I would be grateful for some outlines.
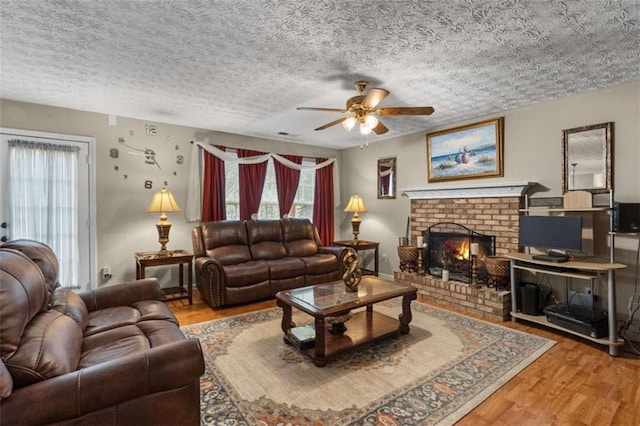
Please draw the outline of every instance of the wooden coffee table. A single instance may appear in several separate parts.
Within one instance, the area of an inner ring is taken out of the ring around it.
[[[297,346],[308,353],[314,360],[315,365],[319,367],[326,366],[328,357],[338,353],[390,335],[410,332],[409,324],[412,320],[411,301],[417,299],[417,288],[372,276],[367,276],[362,278],[357,292],[346,292],[344,283],[340,281],[278,292],[276,295],[277,303],[283,310],[282,327],[285,342]],[[315,319],[315,341],[312,347],[304,348],[300,346],[300,341],[293,336],[291,330],[296,326],[292,321],[292,307],[294,307],[310,315]],[[402,296],[402,313],[395,319],[373,310],[373,304]],[[327,327],[327,318],[331,319],[345,314],[355,309],[363,307],[344,323],[346,330],[342,332],[331,332]]]

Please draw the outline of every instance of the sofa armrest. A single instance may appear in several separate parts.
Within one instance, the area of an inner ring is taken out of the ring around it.
[[[336,256],[338,260],[340,267],[340,274],[341,276],[345,273],[346,268],[344,264],[344,260],[349,250],[347,247],[335,246],[320,246],[319,249],[319,253],[328,254],[332,254]]]
[[[199,257],[195,259],[196,285],[203,299],[213,308],[221,307],[225,305],[225,299],[226,277],[222,263],[215,259],[207,257]]]
[[[185,339],[76,371],[14,390],[10,397],[2,400],[1,405],[3,424],[46,424],[64,421],[120,404],[134,399],[184,386],[199,380],[204,371],[204,360],[199,341],[195,339]]]
[[[130,305],[136,302],[144,300],[162,300],[162,292],[157,278],[146,278],[148,279],[137,280],[103,287],[90,291],[78,293],[86,305],[89,312],[117,306]]]

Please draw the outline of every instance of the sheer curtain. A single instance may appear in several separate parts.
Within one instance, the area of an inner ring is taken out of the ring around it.
[[[59,144],[18,140],[10,140],[8,154],[8,190],[9,238],[14,239],[30,239],[42,242],[50,246],[56,254],[59,262],[59,281],[63,287],[80,287],[78,212],[78,175],[79,147]]]

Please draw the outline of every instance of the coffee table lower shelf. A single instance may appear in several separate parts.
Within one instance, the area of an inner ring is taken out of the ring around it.
[[[341,334],[334,334],[327,331],[324,332],[324,356],[316,347],[319,343],[317,335],[315,345],[302,350],[305,352],[313,359],[317,366],[322,366],[326,365],[328,357],[335,355],[339,353],[359,346],[369,342],[400,333],[400,321],[378,312],[363,310],[364,311],[354,312],[352,317],[345,324],[347,330]],[[297,346],[293,339],[286,335],[284,336],[285,342]]]

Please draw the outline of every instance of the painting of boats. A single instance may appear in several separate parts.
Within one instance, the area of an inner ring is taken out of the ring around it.
[[[499,118],[427,134],[427,156],[428,182],[435,182],[486,177],[494,177],[503,176],[503,129],[504,117]]]

